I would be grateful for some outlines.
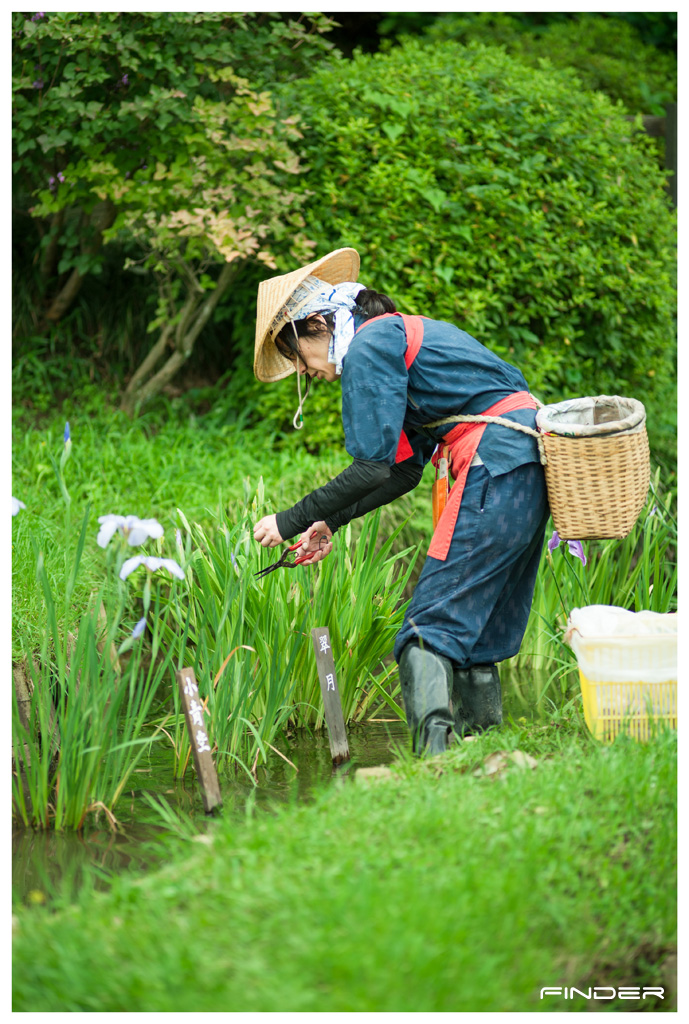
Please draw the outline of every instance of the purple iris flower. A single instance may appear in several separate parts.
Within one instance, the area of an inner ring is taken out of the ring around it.
[[[579,540],[568,540],[567,542],[570,553],[578,558],[582,561],[584,567],[587,563],[587,559],[585,555],[582,542]]]
[[[584,566],[588,563],[583,549],[583,543],[579,540],[567,540],[566,542],[571,554],[579,558]],[[551,554],[562,542],[557,531],[554,531],[550,539],[547,544],[548,550]]]
[[[128,74],[126,73],[122,76],[121,80],[121,84],[126,85],[128,85]]]
[[[65,444],[71,440],[71,435],[69,422],[66,421],[64,430],[64,434],[63,439]]]

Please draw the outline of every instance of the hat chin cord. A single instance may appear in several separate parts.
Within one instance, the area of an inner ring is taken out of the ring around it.
[[[293,427],[297,430],[302,429],[303,425],[303,406],[309,393],[310,381],[310,377],[307,381],[306,391],[302,399],[301,388],[301,375],[299,367],[299,360],[301,357],[298,351],[298,344],[299,340],[294,321],[291,321],[296,343],[297,353],[297,378],[298,400],[298,407],[293,419]]]

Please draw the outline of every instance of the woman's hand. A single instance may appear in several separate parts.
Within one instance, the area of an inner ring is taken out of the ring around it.
[[[300,556],[306,554],[311,555],[301,565],[311,565],[325,558],[332,550],[332,533],[323,520],[319,521],[307,529],[301,536],[301,546],[296,553]]]
[[[254,527],[254,539],[259,542],[262,546],[271,547],[276,546],[284,541],[277,528],[276,519],[276,515],[274,514],[262,518]]]

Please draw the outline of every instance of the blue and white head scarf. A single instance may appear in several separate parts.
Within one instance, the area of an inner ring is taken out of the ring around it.
[[[360,283],[348,282],[333,285],[309,275],[293,292],[276,316],[271,334],[273,339],[286,322],[303,319],[315,313],[334,313],[334,327],[328,350],[328,361],[335,364],[337,376],[342,373],[342,362],[352,341],[355,329],[353,311],[356,304],[356,295],[366,287]]]

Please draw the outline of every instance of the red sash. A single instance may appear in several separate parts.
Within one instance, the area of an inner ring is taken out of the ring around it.
[[[393,316],[401,317],[406,331],[406,342],[407,346],[404,359],[407,371],[414,361],[421,347],[423,338],[423,318],[419,316],[409,315],[398,313],[385,313],[367,320],[358,330],[357,334],[369,324]],[[403,429],[398,444],[395,461],[397,463],[404,461],[413,455],[413,450]]]
[[[449,492],[447,503],[434,532],[428,554],[436,559],[445,560],[450,546],[470,465],[487,425],[487,423],[459,423],[444,436],[444,441],[450,448],[450,460],[451,472],[455,482]],[[536,402],[528,392],[522,391],[507,395],[479,415],[499,416],[520,409],[537,408]],[[434,465],[437,458],[437,451],[433,457]]]

